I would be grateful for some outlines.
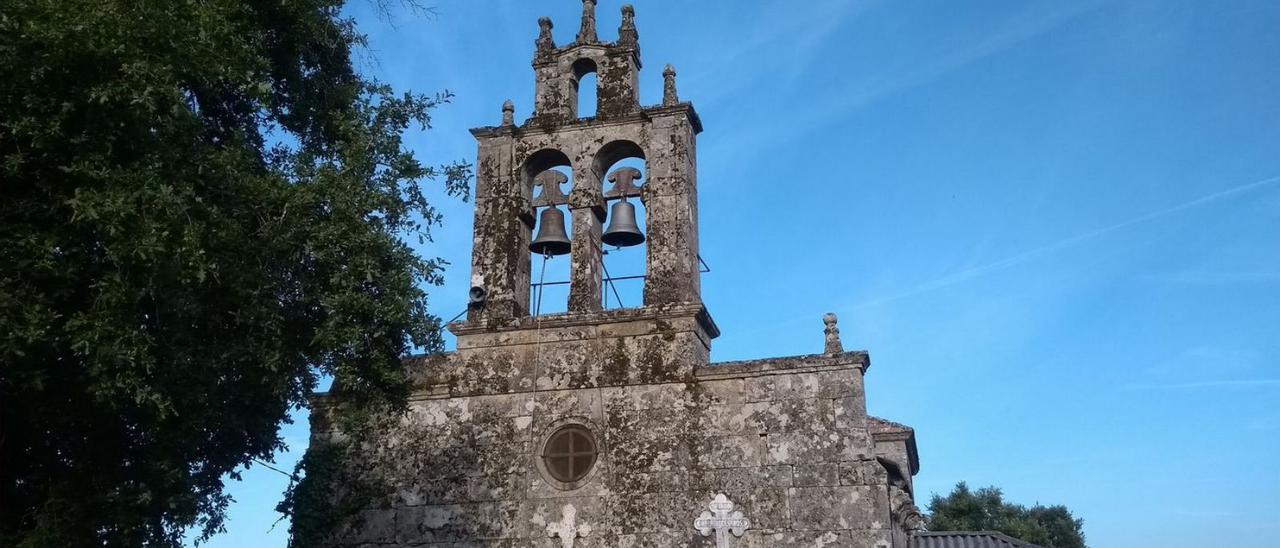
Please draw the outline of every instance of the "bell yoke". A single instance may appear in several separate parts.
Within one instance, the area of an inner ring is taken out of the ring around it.
[[[639,190],[633,183],[642,176],[640,170],[630,167],[623,167],[610,174],[608,180],[614,183],[613,189],[604,196],[611,199],[619,199],[610,208],[609,225],[600,238],[603,243],[617,247],[629,247],[644,243],[645,236],[637,221],[635,205],[627,201],[627,196],[638,196]],[[556,170],[543,173],[555,175],[538,176],[534,184],[542,187],[542,193],[534,203],[547,205],[539,216],[537,237],[528,245],[531,252],[549,257],[571,253],[572,245],[567,233],[564,216],[557,206],[557,198],[563,197],[558,186],[568,180]]]

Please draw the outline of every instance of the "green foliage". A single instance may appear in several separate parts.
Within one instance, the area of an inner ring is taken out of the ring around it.
[[[344,444],[318,444],[311,446],[298,464],[296,474],[306,473],[300,482],[290,486],[283,501],[278,505],[277,510],[290,518],[290,546],[319,546],[332,529],[343,517],[357,511],[352,508],[339,508],[340,504],[348,498],[336,496],[336,489],[341,486],[348,447]]]
[[[360,478],[353,478],[347,465],[351,460],[350,455],[353,445],[347,442],[339,443],[318,443],[309,448],[303,458],[298,464],[296,474],[304,474],[297,483],[292,484],[276,510],[290,518],[290,546],[306,547],[319,546],[334,532],[334,528],[346,523],[362,509],[369,507],[369,503],[377,497],[375,489]]]
[[[451,97],[400,94],[352,69],[350,55],[364,40],[340,11],[342,0],[6,0],[0,7],[0,546],[179,546],[185,532],[196,527],[206,536],[220,531],[228,502],[222,478],[284,447],[277,429],[293,409],[304,407],[320,376],[333,376],[353,406],[400,407],[408,387],[399,361],[414,345],[431,352],[440,349],[439,320],[428,313],[424,286],[440,282],[440,261],[416,257],[404,238],[425,238],[440,219],[417,184],[439,179],[447,193],[466,197],[470,165],[422,166],[404,146],[401,134],[415,125],[429,127],[430,111]]]
[[[360,525],[361,511],[383,505],[395,492],[393,482],[375,468],[368,466],[367,449],[376,442],[376,432],[385,432],[397,422],[399,414],[384,406],[353,407],[336,401],[328,405],[321,405],[312,411],[321,415],[321,421],[331,421],[339,432],[314,440],[294,471],[295,482],[291,482],[276,510],[290,519],[290,546],[304,548],[324,545],[336,534],[346,528]]]
[[[993,487],[981,488],[973,492],[964,482],[960,482],[946,498],[934,494],[929,504],[928,529],[936,531],[998,531],[1013,537],[1048,548],[1084,548],[1083,520],[1074,518],[1068,509],[1062,505],[1045,507],[1038,504],[1030,508],[1020,505],[1005,502],[1000,489]]]

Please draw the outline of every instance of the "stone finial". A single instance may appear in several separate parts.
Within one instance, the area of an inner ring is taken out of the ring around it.
[[[592,532],[592,527],[587,523],[578,524],[576,517],[577,509],[571,504],[566,504],[562,509],[562,518],[560,522],[549,523],[546,527],[548,537],[560,537],[562,548],[572,548],[577,537],[586,537]]]
[[[679,99],[677,95],[675,77],[676,79],[676,72],[674,68],[671,64],[667,64],[663,72],[664,81],[663,96],[663,106],[670,106],[679,103]]]
[[[550,17],[540,17],[538,21],[539,27],[539,35],[536,41],[536,51],[538,55],[550,54],[555,48],[552,32],[553,25]]]
[[[582,13],[581,26],[576,38],[576,42],[581,43],[594,43],[598,42],[596,27],[595,11],[597,0],[583,0],[583,9]]]
[[[638,46],[638,34],[634,22],[634,7],[630,4],[626,4],[621,7],[622,18],[618,33],[619,37],[618,43],[622,45],[633,46]]]
[[[838,354],[844,352],[839,335],[839,330],[837,326],[837,316],[833,313],[826,313],[823,317],[823,321],[825,325],[824,331],[825,337],[825,354],[830,355]]]
[[[502,104],[502,126],[510,126],[514,124],[514,105],[512,101],[508,99]]]

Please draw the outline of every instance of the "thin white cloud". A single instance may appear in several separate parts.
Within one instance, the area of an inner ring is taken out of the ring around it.
[[[1105,2],[1073,2],[1063,4],[1055,11],[1047,13],[1034,13],[1013,22],[1000,31],[970,42],[959,42],[932,58],[910,65],[887,63],[877,75],[854,82],[829,82],[823,87],[829,92],[819,95],[815,89],[806,88],[805,105],[787,114],[786,125],[769,132],[747,131],[727,131],[728,138],[719,138],[709,149],[733,151],[732,157],[741,156],[745,151],[762,148],[819,130],[842,120],[849,114],[883,99],[927,83],[986,58],[1017,46],[1029,40],[1045,34],[1082,15],[1101,7]],[[812,64],[815,48],[807,48],[809,59],[791,59],[792,64]],[[839,27],[826,24],[823,31],[828,35]],[[819,42],[826,36],[820,33]],[[702,97],[702,103],[711,102]]]
[[[957,284],[990,272],[1010,267],[1084,241],[1093,239],[1126,228],[1181,212],[1211,202],[1243,193],[1280,182],[1280,176],[1276,176],[1208,194],[1192,200],[1170,207],[1147,213],[1127,220],[1079,234],[995,261],[956,272],[921,284],[896,294],[871,300],[858,306],[872,306],[913,296]]]
[[[1147,276],[1142,279],[1148,281],[1176,285],[1189,285],[1212,286],[1275,283],[1280,282],[1280,272],[1246,272],[1214,271],[1198,271],[1190,270],[1172,274]]]
[[[1126,387],[1132,390],[1165,390],[1188,389],[1217,388],[1248,388],[1271,387],[1280,387],[1280,378],[1262,378],[1256,379],[1222,380],[1156,384],[1131,384]]]

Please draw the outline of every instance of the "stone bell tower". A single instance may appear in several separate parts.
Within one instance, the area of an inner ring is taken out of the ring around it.
[[[695,137],[703,129],[692,105],[677,99],[674,68],[664,70],[664,104],[642,108],[639,101],[638,82],[641,60],[633,8],[624,5],[618,40],[610,43],[597,39],[594,0],[583,1],[582,25],[575,41],[557,48],[551,36],[552,20],[542,17],[533,62],[536,91],[532,115],[522,125],[515,125],[514,105],[504,103],[502,125],[471,130],[478,142],[475,230],[471,284],[485,299],[474,302],[467,319],[488,326],[517,324],[529,316],[531,265],[529,249],[538,209],[568,207],[572,229],[569,313],[592,313],[602,309],[602,230],[609,201],[638,197],[647,212],[647,252],[643,306],[700,305]],[[579,118],[576,112],[581,79],[596,73],[598,106],[594,118]],[[624,168],[610,173],[604,172],[623,158],[639,158],[645,163],[644,186],[634,186],[635,169]],[[566,196],[559,188],[557,166],[571,169],[573,183]]]
[[[601,42],[596,29],[596,0],[583,0],[580,28],[573,43],[555,45],[550,18],[541,18],[533,63],[537,96],[530,115],[518,125],[511,101],[503,105],[500,125],[471,130],[479,146],[470,305],[466,320],[447,325],[457,337],[456,352],[410,358],[405,365],[414,385],[407,414],[393,416],[365,435],[333,492],[338,500],[356,484],[375,483],[377,497],[352,518],[337,523],[330,545],[517,546],[843,546],[904,548],[920,517],[913,503],[911,478],[920,468],[911,428],[867,415],[863,381],[870,364],[865,351],[844,351],[834,314],[822,316],[823,334],[815,333],[815,354],[710,364],[710,341],[719,334],[700,297],[695,137],[703,129],[692,105],[677,97],[674,68],[663,70],[663,104],[641,107],[638,90],[641,59],[633,8],[624,5],[616,42]],[[646,242],[645,286],[639,307],[606,309],[602,306],[603,242],[625,244]],[[531,253],[570,255],[570,289],[565,313],[535,315],[530,312]],[[313,399],[312,447],[345,439],[328,414],[343,393],[337,391]],[[598,105],[593,118],[576,113],[582,76],[596,73]],[[624,223],[627,199],[643,203],[647,223],[643,230]],[[625,157],[641,160],[645,169],[611,168]]]

